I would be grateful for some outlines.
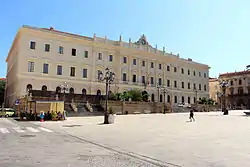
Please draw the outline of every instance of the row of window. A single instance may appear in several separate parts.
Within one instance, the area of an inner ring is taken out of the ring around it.
[[[28,63],[28,72],[34,72],[34,62],[30,61]],[[41,71],[45,74],[48,74],[49,72],[49,64],[45,63],[43,65],[43,71]],[[63,69],[62,65],[57,65],[57,75],[62,75],[63,73]],[[70,75],[71,77],[75,77],[76,75],[76,68],[74,67],[70,67]],[[88,69],[84,69],[86,68],[82,69],[82,76],[83,78],[87,78],[88,76]],[[122,81],[127,81],[127,74],[125,73],[123,73],[122,77]],[[132,82],[137,83],[137,76],[135,75],[133,75],[132,80]],[[163,82],[162,83],[162,78],[158,78],[158,83],[156,83],[160,86],[162,86]],[[153,85],[154,85],[154,81],[155,81],[154,77],[150,77],[150,84]],[[144,84],[146,84],[146,77],[144,76],[142,76],[141,81]],[[168,79],[165,86],[170,87],[170,80]],[[181,88],[185,89],[185,83],[183,82],[181,82]],[[174,81],[174,87],[177,88],[178,86],[177,81]],[[187,84],[188,89],[191,89],[191,86],[189,82],[188,81],[188,86]],[[204,85],[204,91],[208,90],[207,89],[206,85]],[[196,85],[194,82],[193,87],[195,89],[196,89]],[[199,90],[201,90],[201,84],[199,84]],[[100,73],[102,72],[98,70],[98,73]],[[148,82],[147,84],[149,84]]]
[[[237,94],[242,95],[245,93],[248,93],[249,95],[250,91],[250,87],[247,88],[247,92],[246,90],[245,92],[243,87],[240,87],[236,89],[235,88],[231,88],[229,89],[230,91],[231,96],[232,95]],[[237,92],[235,93],[234,89],[235,90],[237,90]]]
[[[155,64],[154,62],[150,62],[150,68],[154,68]],[[142,67],[145,67],[146,65],[146,61],[144,60],[142,60]],[[127,62],[127,57],[124,57],[123,59],[123,63],[126,64]],[[137,65],[137,59],[133,59],[133,65]],[[162,64],[158,64],[158,69],[161,70],[162,70]],[[170,65],[167,65],[167,71],[171,71]],[[185,68],[181,68],[181,74],[185,74],[184,69]],[[187,74],[190,75],[191,75],[191,73],[189,69],[188,68]],[[177,72],[177,67],[174,67],[173,70],[175,72]],[[196,71],[193,71],[193,76],[196,76]],[[208,77],[207,76],[206,72],[205,74],[204,72],[204,78]],[[201,77],[201,72],[199,72],[199,77]]]
[[[35,50],[36,48],[36,42],[32,41],[30,43],[30,49]],[[50,52],[50,44],[45,44],[44,47],[44,51],[46,52]],[[59,46],[58,51],[59,54],[64,54],[64,48],[63,46]],[[72,56],[77,56],[77,50],[74,48],[72,48],[71,53]],[[103,60],[103,58],[102,53],[98,53],[98,60]],[[87,58],[88,58],[88,52],[86,49],[84,52],[84,57]],[[109,61],[112,62],[113,60],[113,55],[109,55]]]
[[[36,42],[32,41],[30,43],[30,49],[33,49],[33,51],[36,47]],[[45,44],[44,49],[45,52],[50,52],[50,44]],[[64,48],[63,46],[59,46],[58,51],[59,54],[64,54]],[[76,56],[77,54],[77,50],[74,48],[72,48],[71,54],[72,56]],[[98,60],[103,60],[103,56],[102,53],[98,53]],[[109,62],[112,62],[113,60],[113,55],[109,55],[108,58]],[[150,62],[150,68],[155,68],[155,62]],[[88,58],[88,52],[86,49],[84,52],[84,57],[87,58]],[[126,64],[127,64],[127,58],[125,55],[123,58],[123,63]],[[133,65],[137,65],[137,59],[133,59],[132,62]],[[142,60],[142,67],[145,67],[146,65],[146,61],[144,60]],[[158,64],[158,69],[161,70],[162,70],[162,64]],[[167,71],[171,71],[170,65],[167,65]],[[181,68],[181,74],[184,74],[184,68]],[[191,75],[191,73],[189,69],[187,71],[188,76],[189,75]],[[177,72],[177,67],[174,67],[173,70],[175,72]],[[193,71],[193,76],[196,76],[196,71]],[[208,77],[207,76],[206,72],[205,74],[204,72],[204,78]],[[199,72],[199,77],[201,77],[201,72]]]
[[[176,96],[174,96],[174,101],[172,102],[176,103],[180,103],[178,101],[178,97]],[[171,98],[170,95],[167,95],[167,102],[170,103],[171,102]],[[185,98],[183,95],[181,98],[181,103],[184,104],[185,102]],[[191,104],[191,97],[188,97],[187,99],[187,103]],[[159,101],[162,102],[163,102],[163,95],[160,95],[159,99],[160,97]],[[194,96],[193,101],[195,103],[196,103],[196,99]]]
[[[28,63],[28,72],[34,72],[34,62],[30,61]],[[45,74],[48,74],[49,72],[49,64],[45,63],[43,65],[43,71],[41,71]],[[62,75],[63,73],[63,69],[62,65],[57,65],[57,75]],[[75,77],[76,73],[76,71],[75,67],[70,67],[70,76]],[[89,70],[85,69],[82,69],[82,76],[83,78],[87,78],[87,73],[88,73],[87,71]]]
[[[238,85],[242,85],[243,83],[241,79],[238,80]],[[234,85],[234,81],[232,79],[230,82],[231,87],[232,86]],[[250,78],[248,78],[248,86],[250,83]],[[235,83],[237,81],[235,78]]]
[[[146,78],[145,76],[141,76],[141,81],[143,84],[149,84],[153,85],[155,84],[154,81],[155,81],[154,77],[150,77],[150,83],[149,81],[146,83]],[[127,74],[125,73],[123,73],[122,77],[122,81],[126,82],[127,80]],[[136,83],[138,82],[137,80],[137,76],[135,75],[133,75],[132,78],[132,82]],[[158,86],[162,86],[163,82],[162,83],[162,78],[158,78],[158,82],[157,84]],[[171,81],[168,79],[167,78],[166,86],[169,87],[171,86]],[[181,88],[185,89],[183,88],[185,88],[185,84],[182,80],[181,84]],[[174,87],[177,88],[178,86],[178,85],[177,81],[174,81]],[[191,89],[191,84],[188,82],[187,88],[190,89]],[[205,83],[204,87],[204,91],[207,91],[207,87]],[[197,90],[196,89],[196,85],[194,82],[193,87],[193,89]],[[202,90],[202,87],[200,83],[199,86],[199,90]]]

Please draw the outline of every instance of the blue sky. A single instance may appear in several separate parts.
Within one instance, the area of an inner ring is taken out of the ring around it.
[[[152,46],[158,45],[158,48],[165,46],[168,52],[179,53],[181,57],[187,58],[191,58],[195,61],[207,64],[211,67],[210,72],[210,77],[215,77],[220,73],[244,70],[246,65],[250,64],[249,58],[250,52],[250,0],[146,0],[44,0],[36,1],[32,0],[9,0],[0,2],[0,55],[1,59],[0,64],[0,77],[6,77],[6,65],[5,60],[17,31],[22,25],[29,25],[39,27],[53,27],[59,30],[89,36],[93,36],[93,32],[102,37],[106,36],[111,39],[118,40],[121,33],[124,40],[128,41],[130,37],[134,41],[138,39],[143,32]]]

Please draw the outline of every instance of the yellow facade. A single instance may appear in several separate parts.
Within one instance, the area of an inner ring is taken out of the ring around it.
[[[221,74],[220,73],[219,80],[223,81],[223,80],[228,82],[228,85],[226,89],[226,104],[230,107],[234,108],[238,106],[244,106],[248,108],[249,110],[250,106],[250,70],[243,70],[245,71],[241,71]]]
[[[178,54],[176,55],[159,50],[149,45],[144,35],[135,43],[122,41],[122,37],[117,41],[113,41],[106,38],[98,38],[94,33],[93,37],[87,37],[63,32],[52,29],[47,29],[24,26],[19,29],[8,56],[6,60],[7,64],[7,74],[6,97],[5,102],[10,105],[13,105],[16,99],[25,95],[27,90],[26,89],[28,84],[32,84],[32,89],[39,90],[44,86],[50,91],[55,91],[57,86],[62,84],[66,81],[74,90],[74,93],[81,94],[84,88],[87,94],[97,94],[97,90],[101,90],[101,94],[105,94],[105,84],[98,82],[98,70],[104,72],[107,66],[117,75],[115,81],[110,88],[112,92],[121,92],[135,88],[147,91],[150,95],[154,94],[156,102],[158,99],[158,93],[157,84],[161,79],[162,85],[167,87],[169,95],[173,98],[173,102],[181,103],[183,99],[185,103],[194,103],[195,94],[194,83],[198,92],[197,98],[205,97],[209,98],[209,69],[208,65],[197,63],[189,59],[180,58]],[[75,76],[70,76],[72,68],[70,67],[75,67]],[[58,75],[59,65],[62,69],[62,75]],[[143,76],[147,84],[146,88],[143,83]],[[31,46],[35,44],[35,48],[31,50]]]
[[[213,99],[217,104],[218,102],[218,94],[221,93],[221,89],[219,81],[217,78],[210,78],[209,81],[209,95],[211,99]]]

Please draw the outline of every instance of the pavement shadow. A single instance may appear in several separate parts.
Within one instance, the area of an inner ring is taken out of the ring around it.
[[[113,125],[111,123],[107,124],[104,124],[103,122],[101,123],[96,124],[99,125]]]
[[[71,124],[73,125],[62,125],[62,127],[69,127],[67,128],[74,127],[82,127],[84,125],[77,125]]]
[[[13,118],[13,120],[20,122],[39,122],[39,119],[35,120],[22,119],[18,118]]]

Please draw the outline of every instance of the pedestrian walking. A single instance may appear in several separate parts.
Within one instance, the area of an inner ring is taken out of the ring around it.
[[[195,121],[194,116],[194,112],[192,108],[190,111],[190,118],[189,116],[190,122]]]
[[[67,119],[66,110],[64,110],[63,113],[64,120],[66,120]]]

